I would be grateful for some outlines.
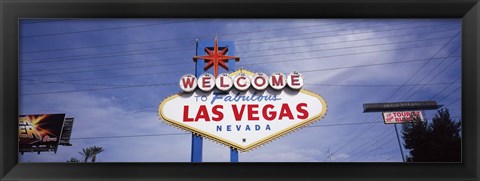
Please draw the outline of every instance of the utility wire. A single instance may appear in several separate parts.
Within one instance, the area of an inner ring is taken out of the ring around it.
[[[185,23],[189,22],[206,21],[204,20],[190,20],[186,21],[178,21],[174,22],[158,23],[150,24],[136,25],[119,27],[105,28],[88,30],[84,30],[67,32],[53,33],[43,34],[29,35],[25,35],[19,37],[21,38],[32,38],[37,37],[54,36],[61,35],[74,34],[91,32],[102,31],[110,30],[123,29],[134,28],[150,26],[165,25],[170,24]]]
[[[377,142],[373,142],[375,141],[375,139],[373,139],[365,143],[358,146],[351,150],[357,151],[355,152],[356,153],[347,158],[352,158],[357,155],[361,153],[367,149],[371,147],[377,143],[382,141],[389,136],[384,136],[383,136],[384,134],[389,132],[386,131],[392,131],[389,129],[385,129],[384,131],[377,136],[375,137],[377,138],[382,136],[381,140],[380,138]],[[339,160],[339,162],[342,161],[346,160],[344,158],[343,160]],[[372,144],[368,146],[372,141],[373,143]],[[361,149],[359,149],[363,147],[365,148]]]
[[[451,83],[444,87],[444,89],[443,89],[436,94],[431,97],[430,96],[430,100],[432,100],[439,95],[444,91],[449,88],[449,87],[455,83],[461,83],[461,76],[458,76],[460,77],[455,80],[451,82]]]
[[[408,35],[396,35],[384,37],[376,38],[354,39],[356,40],[345,40],[329,42],[315,43],[307,45],[300,45],[284,47],[276,48],[261,49],[257,49],[253,51],[250,50],[246,51],[237,51],[237,53],[242,53],[242,52],[246,53],[255,52],[260,52],[272,50],[287,49],[295,48],[308,47],[320,45],[334,44],[343,43],[353,42],[364,41],[368,41],[378,39],[397,37],[411,36],[414,34],[410,34]],[[66,67],[50,69],[42,70],[32,70],[28,72],[31,72],[51,70],[79,68],[97,66],[104,66],[119,65],[136,63],[155,62],[160,61],[158,60],[145,60],[143,61],[137,61],[133,62],[121,63],[118,62],[101,65],[78,66],[76,67]],[[177,51],[179,50],[167,50],[165,51],[155,51],[155,53],[160,52],[170,52]],[[427,35],[431,35],[431,33],[448,32],[449,32],[453,30],[449,30],[447,31],[443,31],[431,32]],[[94,57],[83,57],[88,55],[82,55],[82,56],[81,60],[92,58],[96,58]],[[79,56],[65,56],[63,57],[57,57],[60,58],[74,58]],[[173,58],[168,58],[171,59],[179,60],[183,58],[181,57],[171,57]],[[180,51],[191,51],[191,47],[190,49],[181,49]],[[164,47],[166,48],[154,48],[157,49],[171,49],[168,47]],[[101,54],[90,54],[93,55],[106,55],[103,53]],[[114,52],[117,53],[125,53],[125,51],[120,51],[122,52]],[[51,59],[49,58],[41,58],[44,59]],[[132,52],[134,51],[130,51],[128,52]],[[39,60],[41,59],[37,59],[35,60]]]
[[[356,20],[351,22],[333,23],[328,24],[312,25],[292,27],[282,28],[266,29],[253,31],[243,32],[238,32],[222,34],[213,34],[205,36],[206,38],[210,37],[219,36],[226,36],[244,34],[264,32],[273,31],[278,31],[290,29],[305,28],[317,27],[331,25],[349,24],[361,22],[366,20]],[[148,43],[168,41],[183,40],[189,40],[194,39],[199,37],[191,37],[187,38],[167,39],[148,41],[136,42],[132,42],[124,44],[115,44],[99,45],[80,47],[57,49],[43,50],[24,52],[25,53],[34,53],[51,51],[64,50],[76,49],[91,48],[95,48],[108,46],[125,45],[133,44]],[[336,29],[334,30],[329,30],[318,32],[313,32],[307,33],[303,32],[299,34],[291,34],[285,36],[305,35],[312,34],[330,32],[334,32],[350,30],[352,29]],[[414,24],[423,22],[429,20],[424,20],[422,21],[412,21],[405,23],[392,24],[395,25],[410,24]],[[417,27],[431,26],[450,25],[445,23],[445,24],[422,25]],[[262,37],[265,38],[273,38],[284,37],[281,35],[277,35],[269,37]],[[367,28],[378,27],[383,27],[386,25],[382,25],[378,26],[370,26]],[[240,41],[249,41],[253,39],[244,40],[237,40]],[[384,30],[377,30],[380,31],[386,31]],[[388,27],[392,25],[391,23]],[[353,29],[355,30],[359,28]]]
[[[30,21],[33,19],[20,19],[20,23],[21,25],[28,24],[33,24],[48,23],[53,22],[66,21],[70,19],[63,19],[55,20],[51,20],[35,21]],[[30,22],[25,22],[25,21],[29,21]]]
[[[70,138],[73,139],[99,139],[118,138],[134,137],[138,137],[157,136],[162,136],[181,135],[190,135],[190,133],[166,133],[162,134],[154,134],[136,135],[124,135],[112,136],[94,137],[84,137]],[[343,123],[341,124],[329,124],[323,125],[309,126],[304,128],[310,128],[310,127],[314,128],[323,127],[338,126],[342,126],[355,125],[360,123]],[[363,124],[365,124],[364,122]]]
[[[340,54],[334,55],[329,55],[316,57],[308,58],[293,59],[287,60],[267,61],[260,62],[254,63],[241,64],[238,66],[257,65],[270,64],[274,63],[293,62],[291,61],[299,62],[316,60],[320,58],[329,58],[347,56],[356,55],[360,55],[374,53],[378,53],[391,51],[400,50],[406,50],[414,48],[418,48],[433,47],[441,45],[442,44],[430,44],[432,45],[424,46],[412,46],[404,48],[386,49],[382,50],[370,51],[355,53]],[[298,53],[307,53],[305,52],[295,52]]]
[[[192,133],[165,133],[163,134],[154,134],[136,135],[126,135],[112,136],[94,137],[75,137],[69,139],[102,139],[120,138],[124,138],[139,137],[143,137],[160,136],[166,136],[183,135],[189,135]]]
[[[429,81],[426,83],[429,84],[432,80],[436,80],[434,79],[436,78],[447,69],[450,68],[450,67],[452,64],[457,62],[460,58],[457,59],[453,61],[448,65],[441,71]],[[410,98],[418,93],[421,89],[425,87],[423,84],[420,88],[408,97],[405,99],[410,99]]]
[[[387,144],[391,143],[392,142],[396,139],[396,137],[392,137],[392,138],[388,140],[383,144],[380,146],[373,149],[367,152],[371,153],[382,148]],[[350,160],[352,161],[356,160],[360,158],[362,158],[368,154],[365,154],[361,156],[356,158],[357,159]]]
[[[53,81],[51,82],[62,83],[72,83],[80,81],[81,81],[100,80],[116,78],[128,77],[137,76],[157,75],[162,75],[172,73],[177,73],[182,72],[186,73],[192,70],[179,70],[175,71],[168,71],[160,72],[148,73],[134,74],[122,75],[112,76],[100,77],[88,78],[74,79],[70,79],[59,81]],[[29,85],[45,84],[45,82],[41,82],[39,83],[25,84],[21,84],[22,86]],[[32,80],[35,81],[47,81],[45,80]]]
[[[248,64],[239,65],[239,66],[254,65],[269,64],[274,63],[289,62],[293,61],[302,62],[300,61],[316,60],[320,58],[328,58],[345,56],[354,55],[358,55],[372,53],[384,52],[396,50],[410,49],[414,48],[425,47],[431,47],[441,45],[439,44],[434,44],[436,45],[420,46],[413,46],[406,48],[402,48],[388,49],[373,51],[355,53],[343,54],[332,55],[308,58],[304,58],[285,60],[271,61],[267,61]],[[29,76],[45,76],[49,75],[68,74],[76,73],[93,72],[97,71],[114,70],[118,70],[136,68],[153,67],[160,66],[164,66],[167,64],[159,64],[155,65],[149,65],[135,66],[118,68],[104,69],[88,70],[73,72],[64,72],[45,74],[39,74],[21,75],[22,77]],[[180,63],[172,63],[167,65],[175,65],[188,64],[188,62],[182,62]],[[300,52],[296,52],[292,53],[288,53],[291,54],[302,53]],[[287,54],[282,54],[285,55]],[[260,56],[255,56],[258,57]]]
[[[125,52],[125,51],[109,52],[106,54],[110,55],[117,56],[138,55],[167,52],[186,51],[191,51],[191,48],[185,49],[184,46],[176,46],[172,47],[166,47],[152,48],[139,50],[129,51]],[[352,33],[331,35],[327,35],[310,37],[300,38],[281,40],[266,41],[254,42],[249,41],[245,43],[237,43],[237,45],[251,45],[269,43],[276,43],[285,41],[289,41],[308,40],[319,38],[331,38],[336,36],[351,35],[366,34],[364,33],[357,32]],[[81,57],[88,56],[101,55],[105,55],[105,53],[93,53],[95,54],[79,55],[64,56],[56,57],[49,57],[29,59],[21,59],[22,61],[31,62],[35,60],[44,60],[62,58],[73,58],[81,56]],[[363,39],[365,40],[370,39],[374,40],[375,39],[380,39],[384,38],[393,37],[409,36],[408,34],[406,35],[397,35],[381,37]],[[448,29],[447,30],[435,31],[424,32],[429,35],[432,33],[436,33],[449,32],[455,29]],[[415,27],[401,28],[392,29],[388,29],[389,31],[406,29],[410,29],[414,28],[414,29],[418,30],[419,26]],[[348,40],[346,41],[339,41],[342,42],[355,42],[355,40]],[[249,51],[239,51],[236,53],[251,52]],[[432,25],[423,25],[419,27],[428,27]],[[173,48],[183,48],[181,49],[168,50]],[[123,53],[119,55],[115,55],[115,53]],[[317,33],[322,33],[326,31],[316,32]],[[277,39],[282,36],[275,36]],[[337,43],[339,42],[331,42],[331,44]],[[147,51],[149,50],[158,50],[156,51]],[[262,39],[263,38],[258,38],[254,40]],[[292,35],[288,35],[284,37],[288,37]],[[95,57],[87,57],[90,58],[97,58]],[[373,33],[371,31],[366,33]],[[385,29],[380,31],[386,31]],[[322,46],[325,43],[321,43]],[[130,54],[124,54],[126,53],[132,53]],[[235,41],[240,41],[238,40],[232,40]],[[157,51],[160,49],[162,51]],[[443,25],[445,24],[440,24]],[[379,31],[381,30],[376,30]]]
[[[445,45],[440,48],[432,57],[432,59],[436,57],[443,49],[447,47],[448,44],[452,41],[459,35],[461,31],[459,31],[445,43]],[[404,84],[406,84],[416,76],[430,61],[430,60],[426,62],[411,76],[410,77]],[[396,93],[398,93],[399,89],[400,91],[402,87],[399,87],[392,95],[389,99],[392,99]]]
[[[85,84],[79,83],[74,83],[67,81],[52,81],[38,80],[21,78],[21,80],[29,81],[38,82],[37,84],[53,83],[62,84],[84,85],[91,85],[112,86],[122,86],[120,87],[129,86],[146,86],[144,85],[117,85],[105,84],[101,84],[87,83],[89,84],[83,83]],[[306,84],[304,85],[325,86],[340,86],[361,87],[385,87],[398,86],[402,86],[400,85],[393,85],[385,84],[371,85],[349,84]],[[305,72],[323,71],[330,70],[335,70],[347,68],[350,68],[363,67],[368,65],[360,65],[362,66],[357,66],[343,67],[328,69],[321,69],[305,71],[301,71],[302,73]],[[430,85],[436,85],[449,84],[453,84],[451,83],[437,83],[435,84],[427,84]],[[382,63],[384,64],[372,64],[369,66],[378,65],[383,65],[387,63]],[[406,86],[415,86],[418,84],[411,84],[409,85],[403,85]],[[188,71],[186,70],[182,70],[178,71],[171,71],[173,72],[177,72]],[[169,72],[162,72],[162,74],[167,73]],[[418,59],[421,60],[427,60],[425,59]],[[399,63],[397,62],[390,62],[393,63]],[[32,84],[25,84],[28,85],[34,85]],[[424,85],[428,85],[426,84],[421,84]]]
[[[439,53],[461,32],[459,30],[457,33],[446,42],[442,48],[441,48],[433,55],[431,59],[424,63],[416,72],[416,73],[411,76],[403,85],[405,85],[421,70],[428,64],[431,60],[435,58],[435,56]],[[350,143],[357,138],[365,133],[365,132],[373,127],[373,124],[370,125],[365,128],[365,129],[360,132],[348,142],[341,147],[336,151],[335,150],[334,154],[344,148]],[[404,86],[400,86],[388,99],[390,99]]]
[[[330,86],[337,87],[335,86],[356,87],[396,87],[401,86],[404,84],[303,84],[306,85],[325,86]],[[453,83],[449,82],[451,83],[432,83],[412,84],[404,85],[405,86],[416,86],[420,85],[424,86],[435,85],[450,85]],[[453,82],[456,83],[461,83],[459,82]]]
[[[448,56],[451,56],[453,54],[461,47],[459,46],[453,50],[449,55],[443,59],[433,68],[424,76],[423,77],[419,82],[420,83],[424,81],[430,74],[436,70],[437,70],[437,66],[438,68],[442,63],[446,61]],[[426,83],[429,83],[439,76],[442,73],[454,63],[460,59],[460,57],[459,57],[446,66],[434,76]],[[405,96],[409,94],[411,90],[412,90],[416,87],[412,87],[399,99],[403,99],[404,97]],[[417,91],[413,92],[410,96],[405,99],[407,99],[411,98],[414,95],[424,87],[420,87]]]
[[[452,93],[456,92],[456,90],[453,91],[449,94],[447,96],[446,95],[444,99],[448,98]],[[448,104],[445,106],[443,107],[447,107],[451,104],[459,100],[460,98],[455,101],[449,104]],[[431,119],[433,117],[432,115],[428,118],[426,119]],[[457,117],[450,117],[453,118],[459,118],[459,116],[455,116]],[[374,136],[376,137],[380,137],[382,135],[376,135],[378,136]],[[352,149],[355,150],[357,150],[358,146],[356,149]],[[357,154],[361,152],[360,150]],[[366,155],[366,154],[362,156],[362,157]],[[363,146],[362,144],[361,146]],[[374,150],[376,150],[375,148]],[[370,151],[369,153],[371,153]]]
[[[74,90],[58,91],[46,92],[28,93],[22,94],[22,96],[41,95],[49,94],[66,93],[78,92],[93,91],[101,90],[116,89],[130,88],[141,87],[146,87],[163,86],[167,86],[167,85],[171,86],[178,85],[178,83],[173,84],[171,83],[166,83],[162,84],[153,84],[137,86],[125,86],[113,87],[97,88],[78,90]]]
[[[449,68],[451,68],[451,65],[455,63],[459,60],[461,59],[459,58],[456,59],[446,66],[431,79],[429,79],[431,80],[425,83],[428,84],[434,80],[442,73]],[[421,86],[423,87],[421,87],[416,91],[408,97],[406,98],[409,99],[413,96],[423,88],[424,88],[424,85]]]
[[[451,95],[461,89],[461,86],[459,86],[459,87],[455,89],[448,94],[442,99],[438,102],[440,102],[444,101],[446,99]]]
[[[80,47],[66,48],[56,49],[42,50],[23,52],[21,53],[40,53],[54,51],[74,50],[92,48],[98,48],[114,46],[119,46],[137,44],[155,43],[182,40],[191,40],[199,37],[189,37],[187,38],[165,39],[155,40],[143,41],[115,44],[108,44],[100,45],[86,46]],[[283,28],[267,29],[245,32],[240,32],[228,33],[222,34],[208,35],[208,37],[213,36],[225,36],[243,34],[255,33],[273,31],[279,31],[284,30],[302,28],[300,29],[311,27],[319,27],[323,26],[332,25],[344,24],[346,23],[329,23],[325,24],[315,25],[300,26]],[[346,24],[352,23],[353,22],[347,22]]]
[[[175,62],[177,63],[172,63],[164,64],[166,63],[159,64],[141,65],[125,67],[117,68],[102,69],[88,70],[75,71],[61,72],[48,73],[36,74],[29,74],[23,76],[41,76],[50,75],[65,74],[88,72],[102,71],[109,70],[119,70],[135,68],[156,67],[160,67],[173,65],[188,64],[188,62]],[[300,53],[305,53],[325,51],[332,50],[340,50],[352,48],[377,47],[375,46],[389,45],[396,44],[394,45],[405,43],[418,42],[425,41],[423,40],[411,40],[413,41],[395,42],[385,43],[369,45],[363,45],[357,46],[345,47],[326,49],[314,50],[306,51],[294,52],[275,54],[260,55],[250,56],[246,56],[242,58],[264,57],[295,54]],[[437,39],[445,39],[442,37],[440,38],[434,38]],[[172,60],[170,61],[174,61],[176,60]],[[432,40],[434,39],[429,39]]]

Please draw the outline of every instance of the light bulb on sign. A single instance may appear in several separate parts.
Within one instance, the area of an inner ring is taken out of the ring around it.
[[[272,74],[271,75],[269,78],[269,83],[272,88],[276,90],[280,90],[284,88],[285,87],[287,83],[286,82],[286,78],[284,74],[277,72]]]
[[[256,73],[252,78],[251,83],[252,87],[257,90],[265,90],[268,86],[269,84],[268,80],[269,80],[268,76],[263,73]]]
[[[234,80],[233,78],[235,88],[241,91],[249,90],[247,89],[250,87],[251,83],[250,81],[251,81],[250,77],[248,75],[241,73],[234,77]]]
[[[304,84],[304,81],[303,76],[299,73],[295,71],[291,73],[290,73],[287,78],[287,84],[288,84],[290,88],[297,90],[302,88]]]
[[[233,81],[229,74],[225,73],[221,73],[223,74],[218,75],[216,79],[215,84],[218,89],[222,91],[226,91],[230,90],[233,85]]]
[[[208,73],[205,73],[201,75],[200,76],[198,79],[198,87],[203,91],[208,91],[212,90],[215,86],[215,79],[213,75]]]
[[[181,77],[179,83],[181,90],[185,92],[190,92],[194,91],[197,86],[197,80],[195,76],[191,74],[186,74]]]

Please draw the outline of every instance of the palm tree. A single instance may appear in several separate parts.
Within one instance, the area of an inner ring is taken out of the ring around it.
[[[93,146],[94,147],[90,147],[90,148],[92,152],[92,156],[90,157],[92,157],[91,161],[94,162],[95,162],[97,154],[99,154],[105,150],[101,147]]]
[[[83,148],[81,153],[80,151],[79,154],[82,154],[80,155],[84,156],[84,162],[87,162],[89,158],[91,158],[93,153],[92,150],[92,148],[90,147],[88,148]]]
[[[71,157],[69,161],[68,159],[67,162],[79,162],[81,161],[74,157]]]

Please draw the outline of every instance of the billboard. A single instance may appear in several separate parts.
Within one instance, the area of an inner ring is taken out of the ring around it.
[[[438,105],[436,101],[414,101],[412,102],[399,102],[379,103],[367,103],[363,105],[364,111],[365,112],[376,112],[395,111],[418,110],[433,110],[442,107],[442,105]]]
[[[61,134],[61,138],[59,142],[59,145],[68,146],[72,146],[72,143],[71,145],[70,140],[72,132],[74,120],[73,116],[72,118],[65,118],[63,129]]]
[[[61,136],[63,126],[65,118],[65,114],[39,114],[35,115],[19,115],[19,152],[39,152],[52,151],[56,152]]]
[[[159,107],[159,115],[162,120],[171,125],[191,132],[218,142],[241,151],[247,151],[308,125],[322,118],[326,113],[327,108],[325,100],[319,94],[295,87],[303,84],[298,73],[293,73],[290,79],[299,81],[289,87],[285,87],[290,81],[283,81],[284,88],[278,90],[271,86],[262,86],[261,82],[267,83],[267,78],[260,78],[256,81],[255,77],[264,75],[244,70],[239,70],[229,74],[233,79],[230,85],[224,87],[231,87],[229,91],[220,90],[223,85],[227,85],[229,81],[225,81],[216,87],[211,84],[216,81],[211,76],[199,78],[199,89],[187,89],[183,86],[184,92],[168,97],[162,101]],[[252,84],[258,83],[258,87],[252,86],[242,89],[248,82],[248,77],[252,77]],[[184,76],[185,80],[191,80],[189,85],[193,86],[195,81],[191,76]],[[218,76],[219,79],[228,77]]]
[[[395,112],[382,112],[385,124],[395,124],[400,123],[424,121],[424,117],[422,111],[399,111]]]

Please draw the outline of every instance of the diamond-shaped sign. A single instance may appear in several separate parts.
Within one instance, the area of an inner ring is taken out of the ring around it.
[[[259,146],[312,123],[320,119],[325,115],[327,108],[325,100],[318,94],[303,89],[299,90],[295,90],[288,88],[281,90],[275,90],[269,87],[263,91],[259,91],[252,88],[246,91],[239,91],[233,88],[229,91],[225,92],[215,89],[213,91],[205,92],[198,89],[190,93],[183,92],[169,97],[162,101],[159,107],[159,117],[167,123],[179,128],[186,130],[234,148],[240,151],[246,151]],[[232,77],[241,73],[253,76],[254,73],[244,70],[239,70],[230,74]]]

